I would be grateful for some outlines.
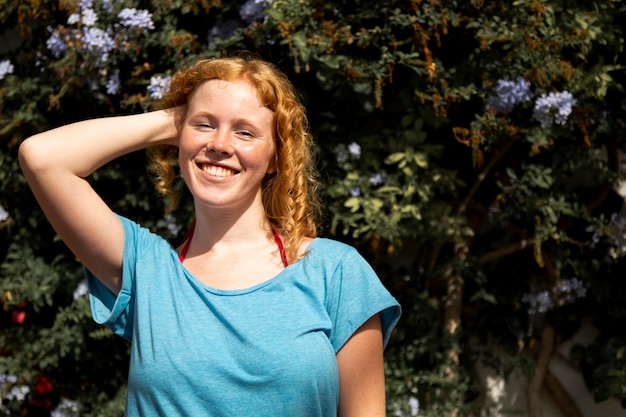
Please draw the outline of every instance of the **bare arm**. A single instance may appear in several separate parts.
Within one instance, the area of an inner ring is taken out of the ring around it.
[[[340,390],[339,397],[339,417],[384,417],[386,413],[384,364],[383,359],[383,341],[381,323],[378,313],[360,327],[357,331],[346,343],[337,354]]]
[[[124,237],[122,226],[115,215],[88,183],[85,178],[101,166],[121,155],[159,143],[176,144],[177,138],[175,119],[178,109],[151,112],[137,115],[102,118],[74,123],[35,135],[22,143],[19,150],[19,162],[28,183],[51,224],[70,249],[108,288],[117,294],[121,284],[121,271]]]

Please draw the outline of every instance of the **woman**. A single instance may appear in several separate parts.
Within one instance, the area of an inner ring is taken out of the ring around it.
[[[20,164],[33,192],[56,231],[86,267],[93,318],[132,342],[126,410],[126,416],[385,416],[383,349],[400,315],[399,305],[383,287],[369,265],[349,246],[327,239],[316,238],[316,186],[305,112],[287,78],[270,64],[257,59],[236,57],[200,61],[173,76],[171,87],[158,110],[142,114],[82,121],[30,137],[20,146]],[[177,149],[180,173],[192,195],[195,208],[194,226],[182,246],[174,249],[165,240],[110,210],[84,178],[115,157],[149,147],[158,180],[157,189],[173,197],[169,187],[174,176],[171,159]]]

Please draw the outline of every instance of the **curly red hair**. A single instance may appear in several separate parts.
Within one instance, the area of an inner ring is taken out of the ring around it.
[[[260,98],[273,113],[273,133],[276,146],[275,162],[276,172],[265,177],[262,186],[262,198],[266,214],[273,225],[283,238],[288,260],[292,262],[298,259],[298,251],[304,237],[315,237],[317,233],[317,223],[321,210],[318,194],[319,183],[314,161],[314,148],[304,107],[301,103],[292,84],[285,75],[272,64],[257,58],[245,56],[204,59],[187,68],[179,69],[172,78],[169,90],[157,104],[158,108],[170,108],[187,104],[190,95],[205,81],[215,79],[230,81],[243,79],[252,83],[256,88]],[[151,170],[156,178],[156,190],[170,198],[169,212],[177,206],[177,197],[171,186],[176,177],[173,165],[177,156],[177,147],[161,144],[148,150]]]

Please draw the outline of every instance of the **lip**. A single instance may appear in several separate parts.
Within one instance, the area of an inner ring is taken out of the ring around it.
[[[222,178],[224,179],[232,177],[240,173],[240,171],[227,165],[223,164],[216,163],[208,161],[200,161],[196,162],[196,166],[206,175],[212,178]]]

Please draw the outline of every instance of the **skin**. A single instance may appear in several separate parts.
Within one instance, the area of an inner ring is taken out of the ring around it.
[[[228,82],[220,80],[210,80],[200,85],[191,96],[188,107],[186,119],[181,130],[179,153],[182,174],[195,199],[197,208],[225,213],[235,220],[250,211],[264,213],[261,199],[261,183],[265,175],[274,171],[271,161],[275,151],[274,139],[272,135],[273,113],[259,101],[254,86],[245,81]]]
[[[181,172],[194,198],[197,225],[183,265],[206,285],[226,289],[245,288],[274,277],[283,267],[261,200],[261,183],[265,175],[276,170],[273,165],[275,146],[272,130],[272,113],[260,102],[253,86],[244,80],[229,82],[213,80],[204,83],[191,95],[188,106],[134,115],[89,120],[60,127],[34,136],[23,142],[19,152],[20,165],[34,194],[53,227],[76,256],[115,294],[120,290],[124,233],[118,218],[84,179],[96,170],[119,156],[157,144],[173,144],[178,146]],[[339,415],[343,417],[381,417],[385,415],[385,399],[382,333],[379,315],[375,315],[356,331],[337,354],[340,386]],[[185,117],[179,136],[175,122],[177,114]],[[312,242],[310,238],[303,241],[301,252]]]
[[[340,392],[338,414],[342,417],[382,417],[386,415],[385,398],[385,383],[381,324],[379,315],[375,315],[359,328],[340,350],[337,354],[337,361],[339,369]]]
[[[186,117],[180,134],[179,157],[182,175],[194,198],[198,231],[203,229],[204,233],[194,233],[184,264],[195,276],[208,285],[223,289],[237,289],[246,288],[272,278],[281,271],[283,267],[262,202],[261,185],[263,178],[274,170],[273,163],[275,147],[272,131],[273,113],[260,102],[253,85],[245,81],[228,82],[220,80],[210,80],[200,85],[190,98]]]
[[[89,120],[64,126],[33,136],[22,143],[18,154],[21,167],[30,187],[51,224],[62,239],[79,260],[97,276],[115,295],[119,292],[121,281],[121,270],[124,240],[123,228],[116,216],[85,179],[98,168],[121,155],[155,144],[174,142],[177,134],[175,126],[174,111],[161,111],[136,115]]]

